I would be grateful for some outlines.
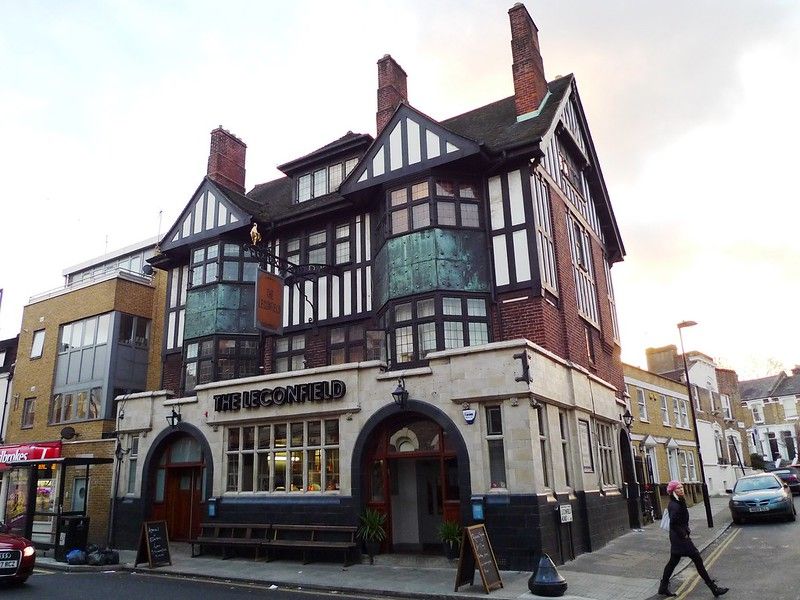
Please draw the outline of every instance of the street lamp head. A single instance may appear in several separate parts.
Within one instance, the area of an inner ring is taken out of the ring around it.
[[[677,324],[678,329],[681,329],[697,325],[698,323],[695,321],[687,320],[689,321],[683,321]]]

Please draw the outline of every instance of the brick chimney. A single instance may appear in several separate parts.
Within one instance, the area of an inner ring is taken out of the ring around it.
[[[246,145],[238,138],[220,126],[211,132],[211,141],[210,152],[208,161],[207,176],[214,181],[230,189],[243,193],[245,192],[245,163]]]
[[[387,54],[377,62],[378,68],[377,113],[376,112],[377,135],[379,135],[390,119],[394,112],[401,102],[407,102],[407,76],[405,72],[393,58]]]
[[[515,93],[516,112],[519,117],[536,110],[540,105],[548,91],[538,37],[538,30],[526,8],[522,3],[517,3],[508,11],[510,20],[512,37],[511,42],[513,63],[512,67]]]

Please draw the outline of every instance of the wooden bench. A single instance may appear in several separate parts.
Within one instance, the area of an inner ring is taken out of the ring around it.
[[[259,550],[268,539],[270,528],[270,524],[258,524],[248,523],[242,524],[220,523],[200,523],[201,532],[199,536],[191,541],[191,557],[201,556],[203,545],[222,547],[222,559],[228,558],[226,550],[230,548],[253,548],[255,552],[255,559],[259,558]],[[199,546],[199,552],[195,554],[195,545]]]
[[[270,551],[277,548],[301,550],[304,564],[310,562],[308,558],[309,554],[317,550],[341,550],[344,555],[344,566],[351,564],[350,558],[357,548],[355,536],[357,527],[344,526],[307,525],[273,524],[270,529],[269,538],[261,543],[266,549],[265,555],[268,561],[273,559],[273,553]]]

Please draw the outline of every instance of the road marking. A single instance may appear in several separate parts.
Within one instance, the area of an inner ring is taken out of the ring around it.
[[[703,560],[707,570],[716,562],[719,557],[728,547],[741,532],[741,528],[735,530],[732,534],[709,555],[707,561]],[[689,578],[678,588],[677,595],[677,600],[684,600],[694,589],[701,580],[699,573],[694,576]]]

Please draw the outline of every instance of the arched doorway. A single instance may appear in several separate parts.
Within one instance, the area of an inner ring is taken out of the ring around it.
[[[438,526],[445,520],[461,522],[462,491],[459,479],[459,449],[460,435],[455,436],[432,417],[413,411],[403,411],[388,416],[374,428],[366,441],[361,470],[364,504],[379,511],[387,516],[387,536],[386,549],[397,552],[410,552],[441,551],[441,542],[438,536]]]
[[[170,539],[178,541],[186,541],[199,535],[202,516],[202,503],[206,496],[206,468],[203,449],[197,439],[186,433],[177,433],[163,440],[158,453],[154,455],[152,501],[149,518],[156,520],[166,520]]]

